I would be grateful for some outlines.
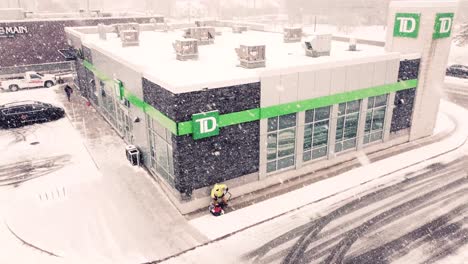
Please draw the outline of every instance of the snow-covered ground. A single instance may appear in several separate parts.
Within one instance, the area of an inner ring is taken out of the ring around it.
[[[444,112],[457,122],[456,130],[449,138],[433,144],[363,166],[335,177],[216,218],[208,216],[190,221],[194,226],[211,239],[221,240],[196,248],[166,262],[169,263],[206,263],[212,259],[212,252],[222,252],[225,263],[301,263],[318,263],[328,257],[348,260],[352,263],[373,263],[372,260],[391,261],[398,263],[421,263],[425,260],[444,263],[467,263],[466,245],[463,238],[467,233],[468,201],[466,165],[468,161],[463,158],[468,152],[468,123],[464,122],[468,110],[444,101],[441,106]],[[453,126],[447,119],[439,118],[437,126],[450,130]],[[439,234],[432,238],[431,232]],[[445,156],[439,153],[449,151]]]
[[[130,166],[123,155],[125,143],[114,133],[106,122],[90,107],[85,106],[84,100],[72,96],[72,103],[64,103],[64,93],[57,87],[49,89],[39,89],[0,94],[0,104],[18,100],[37,100],[65,107],[68,117],[52,122],[27,126],[16,129],[0,130],[0,249],[0,263],[141,263],[171,255],[200,243],[204,239],[196,233],[168,200],[163,192],[143,169]],[[11,185],[11,178],[23,179],[23,182]],[[83,126],[88,126],[87,133],[83,133]],[[89,136],[92,140],[83,136]]]

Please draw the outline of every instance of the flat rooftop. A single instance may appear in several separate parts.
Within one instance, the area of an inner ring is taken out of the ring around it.
[[[222,31],[222,36],[215,36],[215,44],[199,46],[199,56],[198,60],[181,61],[177,60],[172,44],[176,39],[180,39],[183,34],[182,29],[168,32],[142,31],[140,35],[140,45],[133,47],[122,47],[121,42],[114,33],[107,33],[107,40],[100,40],[97,34],[87,34],[83,42],[87,46],[92,48],[142,73],[143,77],[157,84],[174,93],[181,93],[199,90],[206,88],[216,88],[254,82],[259,82],[262,76],[301,71],[301,69],[328,68],[351,64],[363,63],[386,58],[387,57],[398,58],[399,54],[385,52],[383,47],[358,44],[358,52],[348,51],[348,42],[332,41],[331,55],[315,58],[306,56],[301,42],[295,43],[284,43],[282,34],[278,33],[254,31],[250,30],[241,34],[232,33],[230,28],[216,28],[216,31]],[[235,49],[242,44],[253,42],[266,45],[266,68],[246,69],[241,67]]]

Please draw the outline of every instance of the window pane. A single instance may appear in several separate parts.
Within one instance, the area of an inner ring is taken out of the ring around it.
[[[295,150],[295,129],[288,129],[280,132],[279,131],[278,144],[278,157],[282,157],[290,155],[293,155]]]
[[[277,147],[277,135],[276,133],[272,133],[267,135],[267,159],[269,160],[276,159]]]
[[[271,162],[267,163],[267,172],[268,172],[276,171],[276,161]]]
[[[368,110],[370,111],[367,111],[366,118],[365,128],[365,132],[370,132],[372,120],[372,110]]]
[[[323,120],[325,119],[329,119],[330,113],[330,107],[323,107],[315,110],[315,121]]]
[[[268,132],[272,131],[276,131],[278,128],[278,118],[276,117],[272,118],[269,118],[268,121]]]
[[[385,110],[386,110],[383,106],[382,108],[374,110],[374,113],[372,126],[372,130],[379,130],[383,129],[385,114]]]
[[[172,147],[168,146],[168,156],[169,168],[169,172],[172,177],[173,177],[174,173],[173,155],[173,152]]]
[[[166,140],[169,145],[172,145],[172,134],[169,129],[165,129],[166,131]]]
[[[322,121],[314,124],[314,128],[313,145],[314,147],[323,145],[327,145],[328,141],[328,121]]]
[[[278,160],[278,170],[285,168],[290,167],[294,165],[294,156],[290,156],[292,157],[288,157],[283,159]]]
[[[346,107],[346,103],[341,103],[340,105],[339,103],[338,116],[346,114],[345,113]]]
[[[387,104],[387,94],[379,96],[377,96],[375,98],[375,103],[374,108],[381,106],[383,106]]]
[[[335,153],[341,152],[342,150],[342,143],[336,143],[335,148]]]
[[[370,97],[369,96],[368,101],[367,109],[370,109],[374,107],[374,105],[375,97]]]
[[[356,146],[356,139],[350,139],[352,140],[347,140],[343,142],[343,150],[345,150],[353,148]]]
[[[307,161],[311,160],[311,152],[309,151],[305,152],[304,151],[303,157],[303,161]]]
[[[357,114],[348,115],[346,118],[345,129],[344,134],[344,138],[347,139],[353,138],[356,137],[357,133],[358,125],[358,119],[359,115],[356,113]]]
[[[325,157],[327,153],[327,146],[323,147],[317,149],[314,149],[312,152],[312,159],[317,159],[323,157]]]
[[[305,123],[310,123],[314,121],[314,110],[307,110],[305,113]]]
[[[377,141],[382,139],[383,133],[382,131],[379,132],[371,134],[370,138],[370,142],[372,142]]]
[[[345,117],[339,117],[337,120],[337,125],[336,136],[336,140],[341,140],[343,137],[343,133],[344,123]]]
[[[304,137],[304,150],[307,150],[311,148],[312,144],[312,124],[305,126]]]
[[[360,100],[356,100],[354,101],[348,102],[347,105],[347,112],[345,113],[349,114],[347,113],[352,113],[359,112],[360,104]]]
[[[366,144],[370,142],[370,134],[366,134],[364,137],[363,143]]]
[[[296,126],[296,114],[290,114],[288,115],[280,116],[279,119],[279,129],[282,129]]]
[[[168,170],[168,158],[166,145],[164,141],[161,137],[157,136],[156,137],[156,158],[158,165],[162,167],[166,170]]]

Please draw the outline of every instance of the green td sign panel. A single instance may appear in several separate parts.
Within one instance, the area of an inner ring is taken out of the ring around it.
[[[192,115],[193,140],[194,139],[196,140],[209,137],[219,135],[219,111],[213,111],[211,112],[201,113]]]
[[[435,39],[446,38],[450,36],[454,14],[455,13],[437,13],[436,16],[434,27],[433,39]]]
[[[419,27],[420,25],[420,14],[414,13],[397,13],[395,17],[393,36],[398,37],[418,38]]]

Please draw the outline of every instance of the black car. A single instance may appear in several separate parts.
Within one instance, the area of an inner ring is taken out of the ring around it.
[[[468,78],[468,66],[462,65],[451,65],[451,66],[447,68],[446,75],[451,76],[462,78]]]
[[[22,101],[20,102],[16,102],[3,105],[0,105],[0,127],[5,128],[9,128],[18,127],[29,124],[37,123],[46,122],[59,119],[65,116],[65,112],[62,108],[54,106],[50,104],[40,102],[32,101]]]

